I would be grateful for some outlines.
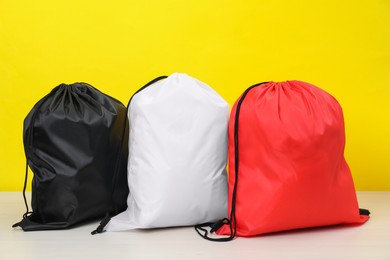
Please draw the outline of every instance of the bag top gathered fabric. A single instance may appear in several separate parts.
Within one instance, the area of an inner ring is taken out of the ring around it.
[[[127,142],[128,129],[125,124],[125,108],[121,102],[99,91],[87,83],[75,83],[70,85],[62,84],[55,88],[35,105],[25,119],[23,137],[25,152],[27,160],[26,177],[23,193],[25,193],[28,169],[28,165],[34,173],[32,184],[32,213],[28,209],[28,204],[24,195],[27,211],[22,221],[13,226],[19,226],[26,231],[67,228],[83,221],[100,218],[107,212],[121,212],[126,206],[126,199],[128,192],[128,188],[126,184]],[[123,143],[122,138],[127,138]]]
[[[226,216],[227,212],[227,176],[226,172],[227,154],[227,132],[229,112],[229,104],[206,84],[185,74],[175,73],[168,77],[159,77],[140,89],[131,99],[128,106],[128,112],[130,128],[129,138],[128,182],[130,190],[129,196],[127,201],[128,207],[126,211],[109,219],[104,220],[95,233],[99,233],[103,231],[117,231],[138,228],[153,228],[177,226],[188,226],[210,221],[215,221]]]
[[[247,89],[234,105],[231,114],[229,126],[229,219],[223,219],[216,223],[208,223],[197,227],[197,232],[206,239],[217,241],[229,241],[236,236],[251,236],[294,229],[350,223],[363,223],[368,220],[369,210],[359,209],[353,182],[350,170],[344,158],[345,137],[344,122],[342,110],[336,99],[318,87],[302,81],[287,81],[285,82],[268,82],[257,84]],[[206,226],[211,226],[213,232],[230,237],[214,238],[208,237]]]

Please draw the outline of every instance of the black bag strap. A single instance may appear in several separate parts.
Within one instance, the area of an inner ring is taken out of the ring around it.
[[[163,79],[167,78],[169,76],[161,76],[157,77],[146,84],[135,92],[131,97],[127,105],[127,112],[130,106],[130,104],[134,96],[146,88]],[[127,120],[127,117],[126,118]]]
[[[111,219],[110,215],[107,213],[106,215],[99,224],[100,225],[96,228],[97,229],[93,231],[92,230],[91,235],[93,235],[97,234],[102,233],[104,232],[104,228],[108,223]]]
[[[113,178],[113,183],[111,195],[114,192],[116,187],[118,175],[119,175],[120,167],[122,160],[122,156],[120,156],[120,150],[123,149],[124,141],[125,139],[126,127],[128,127],[128,116],[127,116],[130,105],[130,103],[134,96],[135,95],[144,89],[153,84],[163,79],[167,78],[167,76],[159,76],[146,84],[134,93],[131,97],[127,104],[123,122],[121,140],[118,153],[116,165]],[[115,210],[114,208],[114,212],[118,213],[116,208]]]
[[[23,215],[23,219],[27,219],[30,214],[31,216],[32,212],[33,211],[29,211],[29,208],[26,196],[26,191],[28,176],[28,167],[29,169],[27,158],[26,160],[26,164],[25,177],[23,189],[22,193],[26,209],[26,211]],[[19,226],[20,226],[20,222],[13,225],[12,226],[13,228]]]
[[[25,144],[27,147],[25,152],[26,156],[26,160],[25,177],[24,182],[23,189],[22,193],[26,209],[26,211],[23,215],[23,220],[11,226],[14,228],[18,226],[24,228],[24,227],[23,223],[27,221],[29,216],[33,213],[33,212],[29,210],[28,204],[26,196],[26,190],[28,178],[28,171],[29,167],[28,162],[28,150],[32,143],[33,135],[33,125],[38,112],[47,99],[53,95],[59,86],[55,87],[50,93],[43,97],[34,107],[35,111],[33,113],[31,117],[30,125],[31,128],[28,133],[25,140],[23,141],[27,143]]]
[[[251,86],[245,90],[237,104],[235,115],[234,128],[234,144],[235,154],[234,152],[235,160],[235,179],[234,186],[232,194],[231,206],[230,219],[225,218],[218,221],[214,223],[207,223],[196,225],[195,228],[196,232],[205,239],[210,241],[219,242],[225,242],[233,240],[236,235],[237,228],[236,227],[236,205],[237,191],[239,172],[239,137],[238,133],[239,127],[239,119],[241,107],[244,100],[250,90],[261,85],[268,83],[269,82],[262,82]],[[226,224],[229,225],[230,231],[230,236],[228,237],[213,238],[208,236],[208,232],[213,233]],[[205,227],[209,227],[210,231],[206,230]]]
[[[127,116],[131,101],[135,95],[144,89],[163,79],[167,78],[169,76],[160,76],[152,80],[139,89],[133,94],[129,100],[127,105],[122,128],[122,133],[120,147],[121,150],[124,144],[124,143],[126,128],[128,125],[128,116]],[[97,234],[105,232],[104,231],[104,227],[107,225],[111,218],[108,212],[105,217],[100,223],[96,230],[92,231],[91,234],[93,235]],[[116,164],[116,168],[114,174],[114,181],[112,189],[112,195],[114,191],[117,181],[116,181],[118,177],[120,168],[121,160],[122,160],[121,156],[117,156],[119,157]]]
[[[359,214],[361,215],[368,216],[372,213],[367,209],[365,209],[359,208]]]

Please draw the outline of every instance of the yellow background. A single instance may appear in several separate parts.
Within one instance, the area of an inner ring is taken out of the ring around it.
[[[326,90],[338,99],[344,110],[347,134],[346,155],[358,190],[390,190],[390,0],[350,1],[330,0],[324,1],[196,0],[113,0],[109,1],[87,0],[58,0],[54,1],[0,0],[0,139],[0,191],[22,190],[25,164],[22,136],[23,119],[38,100],[60,83],[87,82],[126,103],[135,90],[154,77],[175,72],[184,72],[207,83],[216,89],[231,105],[248,86],[261,81],[296,79],[310,82]]]

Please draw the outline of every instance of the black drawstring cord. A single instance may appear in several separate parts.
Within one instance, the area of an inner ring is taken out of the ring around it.
[[[167,76],[159,76],[146,84],[134,93],[131,97],[126,107],[122,129],[122,133],[121,140],[119,148],[119,152],[123,148],[125,136],[126,128],[128,125],[128,112],[130,105],[130,103],[134,96],[135,95],[147,87],[163,79],[167,78]],[[104,227],[107,225],[111,218],[108,212],[105,217],[100,223],[96,230],[92,231],[91,235],[99,234],[104,232]],[[114,172],[112,190],[112,196],[115,189],[116,185],[121,162],[122,158],[118,152],[118,158],[116,164],[116,166]],[[118,211],[115,208],[114,211]]]
[[[128,127],[128,112],[130,104],[131,101],[134,96],[135,95],[142,90],[158,81],[159,81],[162,79],[167,78],[167,76],[160,76],[151,81],[146,84],[134,93],[130,99],[126,107],[122,129],[122,134],[121,138],[120,149],[122,149],[124,144],[125,134],[127,125]],[[118,174],[122,158],[122,156],[118,156],[118,159],[114,175],[114,177],[113,192],[115,189],[116,183],[117,177],[118,179]]]
[[[131,101],[135,94],[136,94],[147,87],[162,79],[164,79],[168,77],[166,76],[159,76],[146,84],[134,93],[130,99],[126,107],[122,129],[122,133],[121,140],[119,148],[119,151],[123,149],[124,142],[126,130],[126,128],[128,125],[128,112],[130,104]],[[113,195],[117,183],[118,173],[120,169],[122,158],[122,157],[118,151],[118,155],[115,169],[113,178],[112,193]],[[118,211],[114,208],[114,212]]]
[[[26,196],[26,192],[28,177],[28,167],[29,169],[28,160],[28,154],[27,150],[30,146],[32,144],[33,132],[33,123],[34,123],[37,112],[42,106],[45,101],[50,97],[51,97],[53,92],[62,85],[60,85],[52,90],[52,91],[43,98],[34,106],[36,109],[33,113],[31,117],[30,125],[31,129],[30,129],[26,138],[27,140],[23,139],[25,140],[23,141],[27,143],[27,147],[25,152],[26,154],[26,163],[25,178],[24,182],[23,191],[22,193],[26,209],[26,211],[23,215],[23,219],[27,219],[33,212],[29,210],[28,204]],[[15,227],[19,226],[20,222],[19,222],[15,224],[11,227]]]
[[[25,202],[26,211],[23,215],[23,219],[27,219],[30,214],[32,214],[31,210],[30,212],[29,209],[28,204],[26,196],[26,191],[28,176],[28,163],[26,158],[26,170],[24,183],[23,190],[22,195],[23,193],[24,204]],[[19,222],[11,226],[14,228],[18,226],[19,226]]]
[[[104,228],[108,223],[111,219],[111,216],[110,218],[109,213],[106,214],[106,215],[100,223],[96,230],[92,231],[91,234],[92,235],[99,234],[104,232]]]
[[[360,208],[359,210],[359,214],[362,215],[368,216],[372,213],[367,209],[364,209]]]
[[[229,237],[221,237],[215,238],[209,237],[209,233],[213,233],[219,229],[221,227],[227,223],[230,227],[230,231],[232,235],[232,226],[230,220],[226,218],[225,218],[213,223],[207,223],[196,225],[195,228],[196,232],[202,237],[207,240],[217,242],[224,242],[231,241],[234,237],[230,235]],[[211,230],[208,230],[204,227],[207,227]]]
[[[26,196],[26,191],[28,176],[28,167],[29,169],[28,163],[26,158],[26,170],[24,183],[23,190],[23,197],[26,209],[26,211],[23,215],[23,217],[24,219],[28,217],[28,216],[33,213],[30,211],[29,210],[28,204]]]
[[[124,143],[126,128],[128,125],[128,112],[130,105],[130,103],[134,96],[141,91],[147,87],[163,79],[167,78],[167,76],[159,76],[146,84],[134,93],[131,97],[126,107],[126,109],[124,117],[124,122],[122,128],[122,134],[121,139],[120,148],[121,150],[124,144]],[[120,155],[119,157],[119,161],[117,161],[117,165],[118,169],[120,167],[121,159],[122,159]],[[116,180],[118,173],[119,170],[117,169],[116,168],[114,176],[114,180]],[[114,190],[115,188],[116,181],[113,188]]]
[[[250,90],[255,87],[268,83],[269,82],[263,82],[250,86],[252,87],[247,88],[239,100],[237,104],[235,116],[234,129],[234,142],[235,178],[234,186],[232,195],[231,208],[230,220],[226,218],[220,220],[215,223],[206,223],[195,226],[196,232],[205,239],[216,242],[225,242],[233,240],[236,235],[237,230],[236,223],[236,203],[237,193],[239,165],[239,138],[238,134],[239,126],[239,117],[242,103]],[[230,236],[228,237],[212,238],[208,236],[208,232],[213,233],[225,224],[228,224],[230,229]],[[211,231],[208,231],[203,227],[209,227]]]

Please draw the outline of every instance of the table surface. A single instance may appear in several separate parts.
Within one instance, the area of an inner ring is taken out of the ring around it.
[[[189,227],[146,230],[135,230],[123,232],[107,232],[93,236],[89,233],[95,229],[98,223],[92,223],[68,230],[52,231],[24,232],[20,228],[12,229],[12,224],[19,221],[25,209],[21,193],[17,192],[0,192],[0,258],[5,260],[14,259],[26,259],[30,260],[41,259],[91,259],[95,260],[102,259],[218,259],[319,259],[390,259],[390,192],[358,192],[359,205],[363,208],[368,208],[371,212],[371,218],[366,224],[358,226],[338,226],[289,231],[249,238],[237,238],[233,241],[224,243],[213,242],[207,241],[197,235],[193,228]]]

